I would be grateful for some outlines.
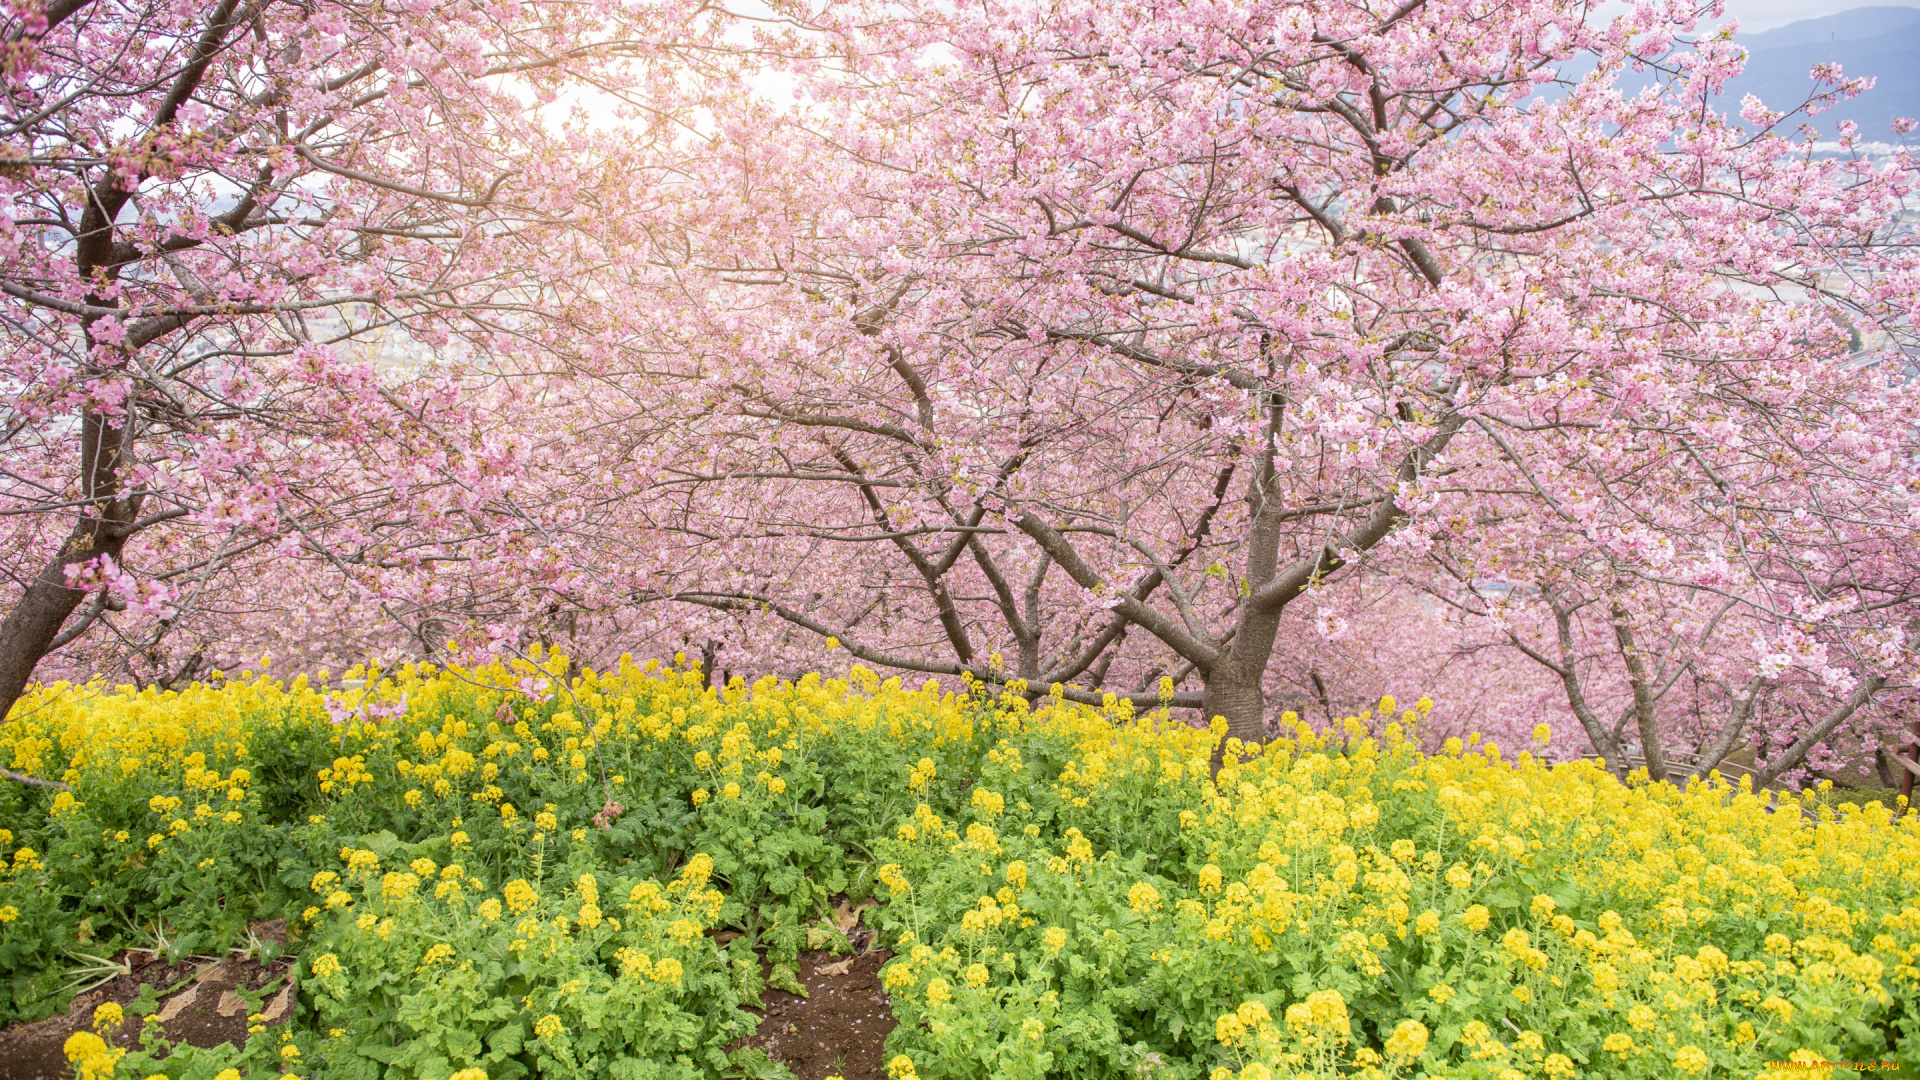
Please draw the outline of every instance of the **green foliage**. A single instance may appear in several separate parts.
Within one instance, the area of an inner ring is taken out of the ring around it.
[[[1404,735],[1424,706],[1370,738],[1359,719],[1330,735],[1299,727],[1261,748],[1227,745],[1228,767],[1208,775],[1214,735],[1115,705],[1105,710],[904,688],[855,668],[850,682],[703,689],[696,672],[623,670],[559,685],[564,659],[470,672],[411,668],[369,682],[362,701],[408,704],[396,720],[334,726],[313,690],[259,680],[181,694],[61,699],[0,733],[16,764],[64,774],[73,793],[0,791],[12,853],[0,878],[0,967],[12,1016],[46,1010],[80,966],[123,945],[206,952],[240,941],[251,918],[286,916],[300,957],[297,1018],[222,1052],[167,1048],[156,1037],[94,1074],[221,1080],[291,1073],[362,1080],[780,1076],[764,1056],[732,1052],[765,985],[801,990],[793,962],[801,948],[851,948],[831,915],[853,902],[896,955],[882,974],[900,1024],[888,1040],[894,1080],[1164,1077],[1175,1080],[1641,1077],[1758,1075],[1770,1060],[1914,1060],[1920,983],[1920,828],[1873,805],[1768,809],[1761,797],[1723,783],[1624,787],[1592,766],[1505,761],[1493,747],[1423,756]]]
[[[312,1004],[315,1026],[326,1031],[313,1056],[328,1076],[432,1080],[477,1067],[496,1080],[517,1080],[522,1076],[688,1078],[712,1075],[727,1064],[724,1045],[752,1031],[739,1008],[747,994],[727,955],[704,933],[723,905],[722,895],[706,886],[713,862],[698,857],[669,885],[617,876],[603,883],[591,871],[577,874],[570,889],[537,890],[526,878],[509,881],[499,896],[482,896],[458,864],[440,866],[421,855],[407,869],[377,873],[374,859],[358,860],[345,889],[323,881],[331,895],[345,895],[311,939],[303,992]]]

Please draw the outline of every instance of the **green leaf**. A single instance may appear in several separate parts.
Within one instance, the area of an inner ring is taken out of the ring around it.
[[[354,1052],[366,1058],[390,1064],[398,1060],[405,1051],[405,1047],[396,1047],[375,1043],[358,1043],[353,1048]]]
[[[359,839],[360,845],[365,849],[373,851],[384,859],[389,857],[402,846],[398,838],[390,830],[381,830],[381,832],[363,835]]]
[[[518,1054],[524,1046],[526,1031],[521,1023],[513,1023],[499,1028],[487,1037],[487,1044],[495,1060]]]
[[[767,884],[770,891],[779,896],[788,896],[798,890],[804,880],[798,869],[791,866],[782,866],[772,872],[767,879]]]
[[[773,965],[766,980],[769,985],[804,998],[809,996],[806,988],[797,977],[797,971],[791,963],[782,962]]]

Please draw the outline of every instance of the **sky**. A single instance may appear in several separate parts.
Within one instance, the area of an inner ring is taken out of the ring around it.
[[[1729,0],[1727,7],[1729,16],[1739,19],[1742,31],[1757,32],[1782,26],[1796,21],[1829,15],[1857,7],[1872,6],[1913,6],[1905,0]]]

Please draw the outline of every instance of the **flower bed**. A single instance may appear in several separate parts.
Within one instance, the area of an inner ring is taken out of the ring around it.
[[[297,1021],[224,1051],[129,1047],[128,1018],[74,1049],[84,1075],[419,1077],[705,1077],[725,1075],[764,982],[756,945],[790,989],[798,951],[842,942],[834,899],[879,900],[866,914],[896,956],[881,975],[900,1023],[887,1042],[895,1077],[1480,1077],[1820,1075],[1774,1062],[1920,1061],[1920,826],[1879,806],[1767,810],[1767,799],[1724,783],[1623,786],[1587,762],[1557,766],[1457,740],[1429,757],[1411,739],[1428,707],[1381,709],[1319,734],[1289,719],[1281,736],[1209,779],[1212,733],[1129,710],[902,687],[856,667],[848,680],[703,690],[697,672],[631,665],[566,682],[564,657],[539,665],[349,673],[361,689],[333,694],[260,675],[171,695],[53,685],[32,696],[0,732],[0,763],[69,784],[72,792],[0,786],[0,839],[13,852],[0,883],[0,1015],[36,1015],[59,1005],[68,958],[163,938],[176,952],[225,949],[257,918],[291,918],[302,971]]]

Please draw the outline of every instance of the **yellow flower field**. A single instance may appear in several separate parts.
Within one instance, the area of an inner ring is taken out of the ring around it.
[[[291,917],[303,968],[298,1022],[228,1051],[74,1049],[90,1075],[418,1077],[735,1076],[727,1047],[750,1029],[765,951],[774,985],[791,984],[798,950],[835,945],[834,899],[877,900],[865,915],[895,954],[882,975],[901,1023],[888,1042],[894,1077],[1474,1078],[1827,1076],[1834,1061],[1920,1067],[1920,819],[1878,805],[1831,808],[1715,780],[1681,787],[1619,783],[1589,762],[1548,766],[1524,748],[1454,741],[1433,755],[1416,748],[1430,704],[1381,707],[1320,733],[1291,718],[1267,746],[1228,745],[1228,768],[1208,776],[1214,733],[1124,705],[1083,709],[1054,696],[899,684],[855,667],[846,679],[704,688],[698,671],[649,663],[567,680],[564,656],[478,669],[354,670],[346,691],[254,672],[175,694],[60,685],[39,689],[0,731],[0,763],[72,788],[0,787],[2,1014],[29,1017],[59,1006],[61,978],[82,933],[128,946],[159,933],[181,950],[223,949],[256,917]]]

